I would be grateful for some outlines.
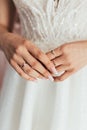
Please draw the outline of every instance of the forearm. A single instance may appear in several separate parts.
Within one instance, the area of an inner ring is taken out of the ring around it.
[[[0,25],[0,50],[3,50],[3,45],[6,41],[6,35],[9,31],[8,30],[5,26]]]
[[[0,0],[0,25],[6,26],[5,27],[9,30],[7,31],[12,31],[14,20],[14,18],[16,10],[13,2],[11,1],[13,0]]]
[[[16,10],[14,5],[12,1],[13,0],[0,0],[0,48],[1,50],[4,42],[6,43],[7,41],[6,42],[7,36],[6,34],[10,32],[12,32],[14,22],[14,18]]]

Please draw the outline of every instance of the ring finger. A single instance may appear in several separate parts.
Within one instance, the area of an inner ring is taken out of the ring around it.
[[[34,78],[42,78],[44,76],[42,76],[37,72],[31,68],[29,64],[26,63],[22,57],[18,55],[14,55],[14,59],[25,73]]]
[[[56,58],[52,60],[51,60],[55,66],[56,67],[60,65],[65,64],[65,60],[63,56],[61,56]]]
[[[61,66],[57,66],[56,68],[58,72],[66,71],[70,69],[68,65],[59,65]]]
[[[30,77],[32,76],[27,75],[19,66],[14,60],[11,60],[11,64],[12,66],[20,76],[26,79],[31,81],[35,81],[37,79]]]
[[[47,79],[49,78],[49,79],[53,81],[53,79],[50,73],[40,62],[27,51],[27,49],[25,49],[25,53],[23,53],[21,54],[25,60],[26,62],[27,60],[27,62],[31,67],[33,69],[42,76]],[[19,55],[20,55],[20,54],[19,53]]]

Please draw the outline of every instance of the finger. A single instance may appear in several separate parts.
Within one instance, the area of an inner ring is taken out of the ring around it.
[[[63,56],[59,56],[61,57],[58,57],[52,60],[52,61],[55,66],[55,67],[61,65],[61,64],[65,64],[66,61],[65,60]]]
[[[27,75],[31,76],[35,78],[43,78],[43,76],[42,76],[37,72],[31,68],[28,64],[25,63],[23,68],[22,68],[26,74],[29,74]]]
[[[57,66],[56,68],[58,72],[66,71],[70,69],[68,65],[59,65],[61,66]]]
[[[21,55],[26,62],[34,69],[42,75],[48,79],[48,78],[53,81],[53,79],[49,71],[47,71],[47,69],[38,61],[26,50],[28,49],[24,49],[24,50]]]
[[[28,47],[28,51],[37,59],[42,63],[45,67],[46,68],[52,73],[56,73],[56,70],[54,65],[50,60],[45,53],[38,48],[33,45],[32,45]]]
[[[71,75],[72,75],[72,72],[70,71],[65,71],[61,76],[55,77],[54,76],[54,80],[55,82],[62,81],[66,79]]]
[[[10,62],[12,66],[20,76],[28,80],[33,81],[37,79],[30,77],[32,76],[29,76],[25,73],[24,72],[18,65],[14,60],[10,60],[12,61]]]
[[[53,50],[54,54],[53,55],[52,50],[46,53],[46,54],[49,58],[51,60],[57,57],[62,55],[62,52],[59,46],[58,48],[57,48]]]
[[[43,78],[43,76],[39,73],[34,70],[34,68],[33,70],[29,64],[25,64],[25,63],[24,59],[20,56],[15,54],[13,58],[15,62],[17,62],[20,67],[24,64],[25,66],[21,69],[23,69],[25,73],[35,78]]]

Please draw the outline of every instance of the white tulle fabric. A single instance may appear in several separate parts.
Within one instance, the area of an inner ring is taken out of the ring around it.
[[[48,80],[40,80],[40,79],[36,82],[27,81],[23,79],[8,65],[7,71],[4,79],[3,84],[1,91],[0,102],[0,130],[86,130],[87,128],[87,67],[85,67],[67,79],[61,82],[56,83]],[[31,41],[44,51],[46,52],[59,46],[67,42],[87,39],[87,0],[60,0],[56,9],[55,2],[52,0],[13,0],[16,7],[18,11],[20,18],[22,31],[22,35]]]

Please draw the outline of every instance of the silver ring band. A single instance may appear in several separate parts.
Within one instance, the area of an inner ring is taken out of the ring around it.
[[[25,61],[21,66],[21,68],[24,68],[26,64]]]
[[[54,59],[53,62],[54,66],[56,66],[55,61],[54,63]]]
[[[51,49],[51,52],[55,57],[56,55],[53,49],[52,51]]]

